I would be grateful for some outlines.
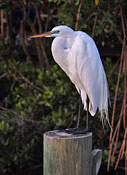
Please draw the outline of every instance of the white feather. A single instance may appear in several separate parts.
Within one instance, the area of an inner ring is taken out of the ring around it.
[[[53,41],[52,46],[52,52],[54,59],[58,65],[62,68],[69,77],[74,84],[79,93],[80,93],[82,101],[84,105],[84,109],[87,110],[87,106],[86,102],[87,94],[88,96],[90,101],[89,106],[89,111],[92,116],[96,115],[97,109],[98,109],[100,113],[100,117],[103,122],[104,119],[108,120],[108,96],[109,98],[108,86],[106,77],[105,73],[96,44],[90,36],[84,32],[75,32],[70,28],[66,26],[58,26],[52,29],[52,31],[59,31],[59,34],[54,34],[55,38],[56,37]]]

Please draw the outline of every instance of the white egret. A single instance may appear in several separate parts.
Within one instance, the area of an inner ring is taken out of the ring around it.
[[[75,31],[73,30],[69,27],[62,25],[61,26],[57,26],[55,27],[49,32],[42,34],[32,36],[29,38],[46,37],[55,37],[55,39],[53,40],[51,48],[53,57],[55,61],[63,70],[68,76],[72,82],[75,86],[81,97],[82,102],[84,106],[84,110],[85,110],[89,111],[92,116],[94,116],[98,110],[100,114],[100,118],[103,122],[107,120],[108,122],[108,96],[109,98],[108,86],[106,77],[105,73],[100,57],[98,50],[94,41],[87,33],[80,31]],[[86,129],[78,133],[82,133],[88,130],[88,118],[87,120]]]

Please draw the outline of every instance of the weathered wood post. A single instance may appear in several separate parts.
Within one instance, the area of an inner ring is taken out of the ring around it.
[[[100,167],[101,161],[102,151],[100,150],[93,150],[92,152],[92,133],[88,133],[84,135],[74,135],[68,134],[64,132],[54,131],[51,131],[44,133],[44,175],[95,175],[97,174]]]

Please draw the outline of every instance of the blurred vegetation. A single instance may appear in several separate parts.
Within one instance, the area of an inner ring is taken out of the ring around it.
[[[120,40],[123,36],[121,25],[121,21],[119,13],[119,5],[122,5],[125,15],[127,10],[127,2],[124,0],[117,0],[111,1],[99,0],[99,4],[95,6],[95,1],[77,0],[37,0],[23,0],[25,1],[17,0],[0,0],[0,7],[4,10],[4,14],[6,21],[5,31],[1,37],[0,44],[0,117],[0,174],[23,174],[23,171],[38,165],[42,166],[42,161],[43,157],[42,152],[42,141],[43,133],[49,130],[67,127],[75,127],[78,110],[78,103],[79,96],[74,86],[65,74],[54,62],[52,58],[50,48],[52,39],[42,40],[28,41],[27,37],[31,35],[49,30],[55,25],[64,24],[69,26],[75,29],[77,18],[78,9],[81,2],[81,9],[78,24],[78,29],[86,32],[94,38],[98,46],[102,48],[116,48],[117,45],[121,49],[122,45]],[[94,147],[103,149],[103,164],[107,163],[108,159],[109,134],[110,130],[106,130],[105,135],[98,117],[90,118],[90,127],[93,134],[93,143]],[[115,91],[119,68],[119,64],[117,64],[114,70],[115,64],[119,58],[121,53],[119,53],[119,57],[115,54],[111,57],[107,55],[103,57],[103,61],[109,84],[111,103],[111,108],[109,108],[109,115],[111,121],[112,112],[112,108]],[[124,72],[121,72],[120,83],[117,100],[117,107],[116,109],[115,124],[118,120],[123,96],[124,84]],[[120,148],[122,137],[123,139],[123,127],[120,131],[120,139],[117,147]],[[81,125],[83,128],[85,121],[85,112],[83,112]],[[106,171],[105,165],[102,172]],[[118,152],[114,159],[115,163]],[[47,13],[47,17],[42,16]],[[125,21],[125,26],[127,26],[127,21]],[[120,167],[124,167],[123,162]]]
[[[5,172],[12,172],[12,169],[16,173],[18,173],[17,167],[21,169],[27,168],[42,162],[42,137],[44,132],[49,130],[62,128],[67,127],[76,127],[76,119],[77,119],[79,96],[74,86],[70,81],[63,71],[56,65],[52,66],[50,71],[44,68],[38,68],[33,66],[31,62],[21,62],[12,60],[8,60],[5,64],[0,64],[0,76],[1,74],[0,83],[1,96],[0,115],[0,157],[0,171],[4,173]],[[93,140],[95,146],[98,147],[98,146],[106,150],[108,138],[104,138],[103,131],[101,124],[98,117],[90,118],[90,128],[94,135]],[[82,115],[82,120],[81,127],[85,126],[85,111]],[[105,61],[109,66],[109,60]],[[98,121],[101,125],[98,126]],[[107,157],[103,159],[106,161]],[[114,83],[116,83],[114,79]]]
[[[0,90],[3,91],[1,102],[0,113],[0,135],[1,139],[0,152],[0,169],[2,172],[11,171],[10,166],[17,166],[23,169],[26,165],[31,167],[32,163],[38,164],[37,163],[42,160],[42,138],[43,132],[47,131],[47,130],[59,128],[59,126],[71,126],[75,117],[76,119],[77,94],[70,82],[62,71],[58,67],[57,65],[54,65],[50,71],[43,68],[34,68],[31,63],[23,63],[14,61],[10,61],[3,66],[1,63],[0,68],[0,73],[6,73],[6,77],[1,80]]]

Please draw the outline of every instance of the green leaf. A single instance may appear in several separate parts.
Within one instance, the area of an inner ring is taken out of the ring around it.
[[[0,123],[0,130],[3,130],[5,125],[5,123],[3,119]]]

